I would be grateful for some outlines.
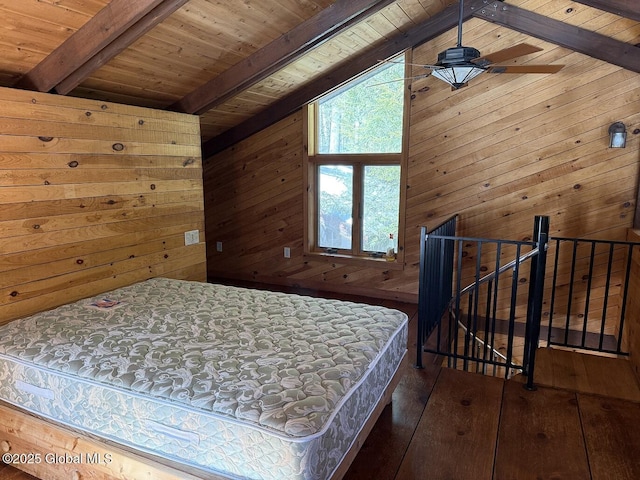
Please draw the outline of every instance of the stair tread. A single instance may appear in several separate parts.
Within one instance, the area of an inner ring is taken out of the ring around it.
[[[537,351],[534,378],[534,384],[581,392],[640,402],[640,386],[632,368],[631,362],[624,358],[614,358],[554,348],[542,348]]]

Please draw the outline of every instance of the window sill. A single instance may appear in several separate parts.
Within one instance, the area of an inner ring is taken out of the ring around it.
[[[401,259],[397,258],[393,261],[388,261],[384,258],[364,257],[340,254],[333,254],[321,252],[308,252],[304,254],[304,258],[310,260],[328,263],[332,263],[350,265],[356,265],[368,268],[373,268],[389,270],[404,270],[404,265]]]

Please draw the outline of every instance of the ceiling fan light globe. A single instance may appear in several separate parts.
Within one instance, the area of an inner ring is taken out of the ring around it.
[[[452,65],[441,68],[434,69],[431,75],[444,81],[449,84],[455,89],[457,89],[463,86],[471,80],[486,71],[485,69],[476,65],[460,64],[462,65]]]

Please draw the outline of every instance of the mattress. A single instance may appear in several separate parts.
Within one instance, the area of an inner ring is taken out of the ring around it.
[[[92,434],[213,473],[239,479],[326,479],[336,469],[401,363],[407,347],[407,318],[404,313],[378,306],[196,282],[155,278],[0,326],[0,398],[23,409]]]

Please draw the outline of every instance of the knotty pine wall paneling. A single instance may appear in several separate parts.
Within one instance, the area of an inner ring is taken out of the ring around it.
[[[379,270],[334,262],[320,262],[302,255],[303,230],[302,133],[301,113],[297,113],[210,159],[204,167],[205,180],[209,275],[356,293],[416,301],[418,288],[419,230],[422,224],[432,228],[455,213],[459,214],[459,233],[463,236],[512,239],[531,239],[535,214],[550,216],[552,236],[624,240],[633,220],[637,193],[640,158],[640,74],[474,18],[465,23],[465,43],[488,53],[523,42],[541,46],[542,51],[516,60],[517,64],[559,63],[566,66],[554,75],[482,75],[456,92],[432,76],[414,81],[412,87],[405,229],[405,261],[403,270]],[[413,50],[413,63],[432,63],[440,51],[457,43],[454,30]],[[629,133],[626,149],[609,149],[607,127],[616,120],[625,122]],[[624,41],[639,43],[638,32],[630,31]],[[475,252],[469,249],[465,262],[475,266]],[[286,246],[292,247],[291,259],[285,259],[281,251]],[[223,252],[216,252],[216,241],[223,241]],[[417,66],[416,75],[424,72]]]
[[[160,276],[205,281],[206,275],[201,151],[198,118],[194,116],[88,100],[0,88],[0,323],[151,277]],[[200,243],[185,247],[184,232],[199,229]]]
[[[465,23],[465,31],[470,33],[468,43],[489,52],[522,42],[540,46],[543,51],[518,59],[519,64],[556,63],[566,65],[559,73],[551,75],[481,75],[466,87],[454,92],[430,78],[414,82],[413,91],[407,220],[407,236],[414,235],[419,224],[435,225],[455,213],[460,213],[459,228],[463,236],[520,240],[531,239],[534,215],[550,216],[551,237],[567,237],[624,240],[633,220],[639,170],[639,145],[637,131],[640,121],[640,75],[609,64],[498,26],[488,26],[480,20],[475,19]],[[574,288],[569,322],[581,325],[585,311],[588,254],[579,254],[577,270],[578,288]],[[554,311],[555,320],[567,314],[571,254],[561,255]],[[600,263],[590,279],[594,288],[589,303],[589,319],[596,318],[603,303],[605,264]],[[631,143],[624,149],[608,149],[608,126],[618,119],[626,123]],[[623,271],[623,256],[617,256],[607,314],[613,318],[620,317],[617,291]],[[414,63],[426,63],[443,45],[426,44],[414,52]],[[549,267],[545,293],[544,322],[550,316],[551,271]],[[419,250],[416,242],[408,244],[406,253],[410,263],[417,261]],[[468,247],[464,261],[469,270],[476,265],[476,252]],[[482,262],[487,271],[493,270],[493,257]],[[527,268],[520,274],[520,281],[526,284],[529,275]],[[525,308],[518,308],[518,317],[522,320]],[[511,259],[504,257],[501,265]]]
[[[628,342],[627,346],[630,354],[629,358],[632,363],[633,369],[639,382],[640,382],[640,297],[637,292],[640,292],[640,259],[638,255],[640,249],[636,248],[635,250],[631,267],[631,280],[629,288],[629,292],[628,302],[626,310],[626,326]],[[627,240],[633,242],[640,242],[640,230],[633,230],[629,229]]]
[[[297,112],[279,123],[207,161],[204,166],[206,219],[208,246],[208,271],[210,279],[225,278],[247,281],[253,281],[323,290],[411,300],[414,294],[403,291],[404,281],[397,285],[398,278],[402,278],[402,271],[342,264],[338,261],[320,261],[303,256],[303,200],[304,196],[303,167],[302,112]],[[291,258],[284,258],[284,247],[291,248]],[[218,242],[222,242],[222,252],[217,251]]]

